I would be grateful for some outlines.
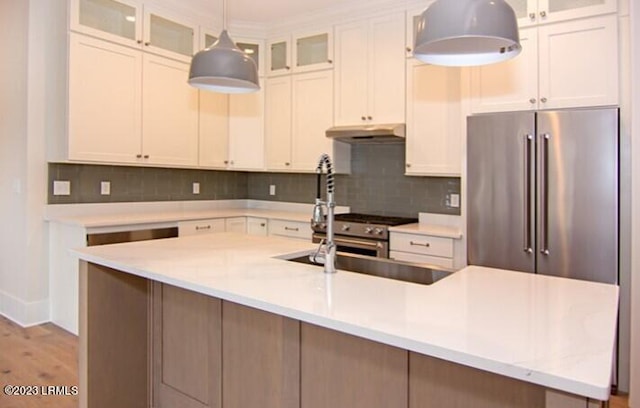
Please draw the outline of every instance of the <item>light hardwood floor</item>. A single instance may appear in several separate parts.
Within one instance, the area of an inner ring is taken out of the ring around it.
[[[52,324],[46,324],[24,329],[0,316],[0,388],[9,385],[33,385],[78,386],[77,372],[78,368],[77,348],[78,344],[77,337]],[[0,408],[78,408],[78,396],[36,396],[26,397],[6,396],[0,389]],[[624,396],[612,396],[610,403],[610,408],[628,408],[628,399]]]

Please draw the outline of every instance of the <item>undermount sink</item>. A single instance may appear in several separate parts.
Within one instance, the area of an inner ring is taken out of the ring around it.
[[[450,272],[429,267],[403,262],[393,260],[339,252],[337,255],[336,264],[337,269],[381,277],[426,285],[429,285],[451,274]],[[316,263],[311,260],[308,254],[301,255],[296,253],[292,258],[283,257],[284,260],[322,267],[322,263]]]

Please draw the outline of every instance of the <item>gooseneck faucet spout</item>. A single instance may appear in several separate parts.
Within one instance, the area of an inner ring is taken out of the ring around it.
[[[320,158],[316,171],[318,179],[317,182],[317,195],[313,213],[313,223],[320,224],[326,222],[326,240],[324,243],[325,251],[324,273],[336,273],[336,245],[334,241],[334,214],[335,210],[334,189],[334,176],[332,163],[329,155],[323,154]],[[321,201],[321,178],[323,167],[326,167],[327,174],[326,181],[326,201]],[[327,216],[325,222],[323,211],[323,206],[327,208]]]

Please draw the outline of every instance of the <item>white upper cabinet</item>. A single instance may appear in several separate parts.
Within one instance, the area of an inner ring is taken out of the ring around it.
[[[229,96],[225,94],[203,91],[199,91],[199,159],[198,163],[200,167],[221,168],[226,168],[229,163]]]
[[[197,24],[185,18],[147,3],[143,4],[129,0],[70,0],[70,26],[71,30],[94,36],[124,45],[140,48],[156,54],[183,61],[188,62],[197,49]]]
[[[406,175],[451,176],[460,176],[462,160],[462,123],[464,119],[461,108],[461,74],[459,68],[446,67],[424,64],[416,60],[408,61],[407,86],[408,90],[407,101],[406,169]]]
[[[616,12],[617,8],[617,0],[505,0],[511,5],[515,12],[519,22],[520,26],[549,23],[610,13]]]
[[[264,76],[265,70],[265,64],[264,41],[259,39],[243,37],[238,37],[231,33],[230,32],[231,39],[235,42],[237,46],[253,59],[256,63],[258,68],[258,72],[259,76]],[[218,35],[219,33],[215,34]]]
[[[335,120],[335,125],[350,125],[366,123],[392,123],[405,121],[405,12],[397,12],[352,23],[342,24],[335,27],[336,46],[335,51]]]
[[[520,55],[506,62],[473,68],[471,72],[472,108],[473,113],[519,110],[551,109],[573,107],[612,105],[618,103],[618,66],[617,15],[607,15],[520,29],[523,50]]]
[[[70,37],[69,86],[68,109],[68,151],[64,155],[71,160],[106,162],[135,163],[141,161],[138,155],[142,154],[141,137],[141,89],[142,54],[140,51],[71,32]]]
[[[142,22],[143,16],[141,3],[128,0],[70,0],[70,28],[74,31],[102,38],[125,45],[139,47],[143,40]]]
[[[229,96],[229,169],[240,170],[264,170],[265,166],[264,121],[264,100],[265,96],[264,81],[261,81],[261,89],[257,92],[246,94],[233,94]]]
[[[304,72],[332,68],[333,66],[333,41],[332,30],[324,30],[299,32],[291,36],[274,37],[267,42],[267,48],[268,52],[267,61],[267,75],[273,76]]]
[[[269,170],[291,170],[292,112],[292,103],[291,76],[283,76],[266,79],[265,126],[266,156],[266,165]]]

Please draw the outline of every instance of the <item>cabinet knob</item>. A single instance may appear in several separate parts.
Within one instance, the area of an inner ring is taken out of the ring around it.
[[[333,60],[330,59],[326,61],[329,63],[330,64],[334,63],[333,62]]]
[[[262,227],[265,227],[267,225],[264,223],[260,223],[261,228]]]
[[[406,168],[411,168],[411,164],[410,163],[406,163]]]
[[[285,162],[285,166],[290,166],[290,162]]]
[[[143,158],[145,159],[149,159],[150,156],[148,155],[144,155]]]
[[[368,121],[369,120],[372,120],[373,119],[372,116],[367,116]]]
[[[412,48],[410,47],[406,47],[406,51],[410,53],[411,51],[412,53]]]
[[[138,45],[139,44],[142,44],[143,41],[141,40],[137,40]]]
[[[366,116],[362,116],[361,119],[361,120],[365,121],[366,120]]]
[[[535,21],[536,17],[536,14],[534,13],[529,13],[529,16],[530,20]]]
[[[152,44],[149,42],[145,42],[144,44],[145,46],[149,46]]]
[[[231,165],[234,165],[234,161],[232,159],[230,162]]]
[[[137,154],[136,157],[137,158],[139,159],[142,158],[142,154]]]
[[[536,103],[536,99],[535,98],[531,98],[530,100],[529,98],[529,102],[532,104],[535,104]]]
[[[286,71],[287,70],[290,70],[292,68],[289,66],[285,66]]]
[[[545,97],[543,97],[539,100],[543,103],[546,103],[547,102],[547,98]]]
[[[540,13],[540,17],[543,18],[545,18],[547,15],[546,11],[541,11]]]

